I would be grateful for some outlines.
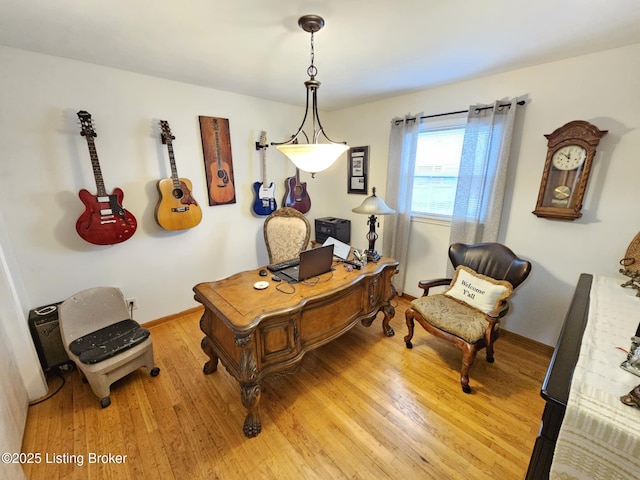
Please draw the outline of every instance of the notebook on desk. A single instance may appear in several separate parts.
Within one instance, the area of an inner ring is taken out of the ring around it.
[[[290,283],[296,283],[327,272],[331,270],[333,258],[333,245],[328,245],[301,252],[299,258],[299,264],[276,272],[274,273],[281,279]]]

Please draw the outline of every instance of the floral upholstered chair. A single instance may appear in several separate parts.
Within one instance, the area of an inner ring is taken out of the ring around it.
[[[418,322],[424,329],[436,336],[452,343],[463,351],[461,374],[461,386],[464,393],[470,393],[469,372],[479,349],[486,348],[486,360],[491,363],[495,360],[493,345],[499,336],[500,321],[509,311],[508,299],[513,292],[527,277],[531,270],[531,263],[518,257],[506,246],[496,243],[484,243],[473,245],[455,243],[449,247],[449,257],[455,269],[454,279],[445,278],[419,282],[419,287],[424,290],[423,296],[411,302],[411,306],[405,313],[408,335],[404,338],[407,348],[413,348],[414,321]],[[429,295],[429,289],[438,286],[449,286],[443,293]]]
[[[308,245],[310,237],[310,226],[309,222],[304,215],[294,208],[286,207],[282,207],[274,212],[266,218],[263,228],[264,239],[269,257],[269,263],[272,264],[298,257],[301,251],[305,250]]]

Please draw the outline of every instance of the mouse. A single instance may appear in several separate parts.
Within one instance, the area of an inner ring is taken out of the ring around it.
[[[259,275],[262,276],[267,276],[267,274],[268,274],[266,269],[262,269],[259,271]]]

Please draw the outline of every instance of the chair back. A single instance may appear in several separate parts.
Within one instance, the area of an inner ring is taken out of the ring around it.
[[[269,263],[276,263],[298,257],[301,251],[305,250],[309,242],[311,228],[309,222],[304,215],[294,208],[288,207],[284,207],[275,211],[265,219],[263,230],[264,239],[269,257]]]
[[[514,289],[518,287],[528,276],[531,270],[531,263],[518,257],[507,247],[498,243],[481,243],[473,245],[468,245],[460,243],[453,243],[449,249],[449,256],[454,268],[460,265],[466,266],[481,274],[497,280],[505,280],[511,283]]]
[[[131,318],[128,310],[126,301],[121,291],[115,287],[95,287],[76,293],[61,304],[59,308],[59,325],[64,343],[68,345],[78,338],[120,321]]]

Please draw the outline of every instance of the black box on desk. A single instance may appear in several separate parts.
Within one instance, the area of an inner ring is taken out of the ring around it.
[[[343,219],[332,217],[321,218],[315,219],[315,236],[316,242],[324,243],[328,237],[332,237],[344,243],[349,244],[350,242],[350,220]]]
[[[69,362],[70,360],[63,346],[59,324],[58,315],[58,307],[62,301],[54,304],[40,307],[30,310],[28,320],[29,327],[40,362],[44,371],[47,371],[53,367]]]

